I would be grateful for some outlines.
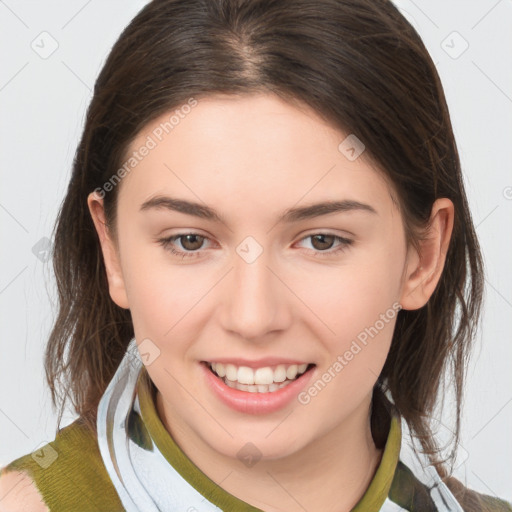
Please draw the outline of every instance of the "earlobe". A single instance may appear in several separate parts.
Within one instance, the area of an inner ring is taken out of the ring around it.
[[[118,252],[114,241],[112,238],[107,226],[104,212],[103,199],[98,196],[95,191],[89,194],[87,201],[90,213],[98,235],[104,260],[107,276],[109,288],[109,292],[112,299],[118,306],[125,309],[129,309],[129,305],[123,276]]]
[[[420,241],[420,250],[408,253],[405,276],[400,303],[405,310],[415,310],[424,306],[433,294],[440,279],[443,271],[453,228],[454,218],[454,205],[448,198],[442,198],[435,201],[432,208],[429,227],[426,240]]]

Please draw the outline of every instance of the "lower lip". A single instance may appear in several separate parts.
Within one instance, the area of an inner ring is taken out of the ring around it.
[[[274,412],[285,407],[295,399],[302,389],[304,389],[312,377],[315,367],[311,368],[294,381],[284,387],[273,392],[259,393],[247,392],[232,388],[226,385],[223,380],[214,374],[206,363],[203,362],[199,364],[202,367],[207,383],[217,397],[225,404],[237,411],[248,414],[265,414]]]

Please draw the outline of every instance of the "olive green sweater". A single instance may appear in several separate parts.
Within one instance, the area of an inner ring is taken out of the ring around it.
[[[45,445],[40,449],[16,459],[2,469],[2,473],[15,470],[26,472],[30,475],[51,512],[91,512],[95,511],[116,512],[124,509],[103,463],[95,434],[88,429],[79,417],[71,424],[59,430],[55,440]],[[143,370],[137,384],[142,418],[134,410],[128,430],[129,435],[141,446],[152,451],[154,442],[168,461],[187,481],[210,501],[224,511],[235,512],[262,512],[225,491],[201,471],[185,454],[174,441],[159,418],[155,404],[155,388]],[[400,420],[396,417],[392,417],[389,432],[380,464],[366,492],[353,511],[362,512],[378,511],[387,500],[408,511],[427,512],[436,510],[427,489],[399,459],[401,439]],[[479,507],[471,510],[512,511],[512,506],[504,501],[470,492],[468,498]]]

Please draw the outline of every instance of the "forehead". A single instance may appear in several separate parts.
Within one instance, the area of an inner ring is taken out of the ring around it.
[[[195,100],[194,106],[179,106],[167,112],[147,125],[129,146],[125,160],[134,164],[121,182],[120,203],[123,196],[132,205],[140,205],[154,194],[168,194],[205,202],[228,209],[231,199],[240,210],[240,196],[245,198],[244,207],[255,212],[276,207],[279,211],[296,203],[323,200],[354,199],[373,203],[379,209],[391,208],[390,187],[382,175],[363,153],[359,158],[348,159],[345,150],[348,135],[328,124],[306,106],[289,104],[271,93],[239,96],[219,95]]]

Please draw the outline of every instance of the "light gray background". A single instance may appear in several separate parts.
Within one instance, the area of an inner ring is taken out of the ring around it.
[[[45,238],[49,236],[70,175],[72,161],[95,79],[108,53],[123,28],[146,2],[142,0],[36,1],[0,0],[1,67],[0,82],[0,168],[2,184],[0,191],[1,256],[0,297],[0,466],[54,439],[56,418],[51,408],[43,371],[43,352],[55,314],[55,291],[50,260],[45,261]],[[396,0],[396,4],[419,31],[437,67],[445,89],[463,165],[469,199],[487,267],[485,304],[483,324],[469,371],[460,461],[455,475],[478,491],[512,500],[512,341],[510,333],[512,326],[512,172],[512,0]],[[76,416],[70,413],[63,424],[70,423]]]

